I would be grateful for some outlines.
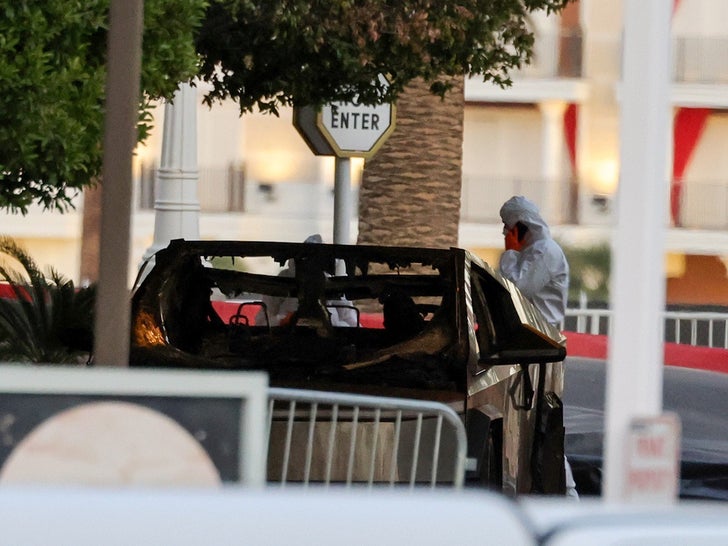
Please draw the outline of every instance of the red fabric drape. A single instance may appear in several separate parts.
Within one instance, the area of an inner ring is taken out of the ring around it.
[[[683,185],[682,180],[688,164],[699,141],[711,110],[707,108],[679,108],[675,115],[673,126],[673,170],[670,197],[671,215],[674,226],[680,226],[680,204]]]
[[[576,167],[576,140],[578,120],[578,105],[574,103],[570,103],[567,107],[564,113],[564,134],[572,170],[572,174],[576,177],[577,172]]]

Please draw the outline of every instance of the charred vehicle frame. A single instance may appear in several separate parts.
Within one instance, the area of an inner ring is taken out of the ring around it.
[[[468,481],[501,489],[508,494],[537,493],[564,494],[562,388],[565,339],[520,293],[517,288],[468,250],[356,245],[229,241],[174,241],[157,253],[142,267],[132,295],[131,366],[266,370],[272,386],[390,396],[441,401],[453,407],[464,419],[468,438]]]

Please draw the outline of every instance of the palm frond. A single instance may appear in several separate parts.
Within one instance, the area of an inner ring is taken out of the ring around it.
[[[77,360],[79,354],[91,352],[93,342],[93,310],[95,299],[95,286],[76,290],[73,283],[51,268],[47,276],[43,274],[29,254],[10,238],[0,237],[0,253],[14,260],[20,267],[14,268],[7,264],[0,264],[0,280],[8,283],[14,296],[10,298],[0,298],[0,358],[13,360],[37,362],[68,362]]]

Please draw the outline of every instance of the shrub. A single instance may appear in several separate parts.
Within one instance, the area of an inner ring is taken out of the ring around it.
[[[88,359],[93,347],[93,323],[96,287],[76,288],[73,283],[51,268],[47,275],[43,274],[28,253],[10,238],[0,238],[0,254],[4,254],[6,258],[0,266],[0,282],[7,283],[6,295],[0,299],[0,360],[45,363],[77,363]],[[10,262],[15,262],[18,267],[12,267]]]

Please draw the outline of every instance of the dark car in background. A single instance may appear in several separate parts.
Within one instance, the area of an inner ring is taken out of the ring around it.
[[[679,493],[680,499],[728,500],[728,421],[725,417],[728,409],[728,374],[707,370],[668,365],[663,368],[662,409],[678,416],[681,424]],[[564,394],[566,433],[565,445],[580,497],[600,496],[602,492],[602,481],[607,360],[569,356],[565,361],[566,377]]]
[[[564,492],[562,387],[565,338],[521,295],[517,288],[471,252],[456,248],[447,249],[302,243],[175,240],[144,264],[132,294],[131,365],[267,371],[272,386],[440,401],[449,405],[463,417],[468,437],[469,481],[503,489],[507,494]]]

